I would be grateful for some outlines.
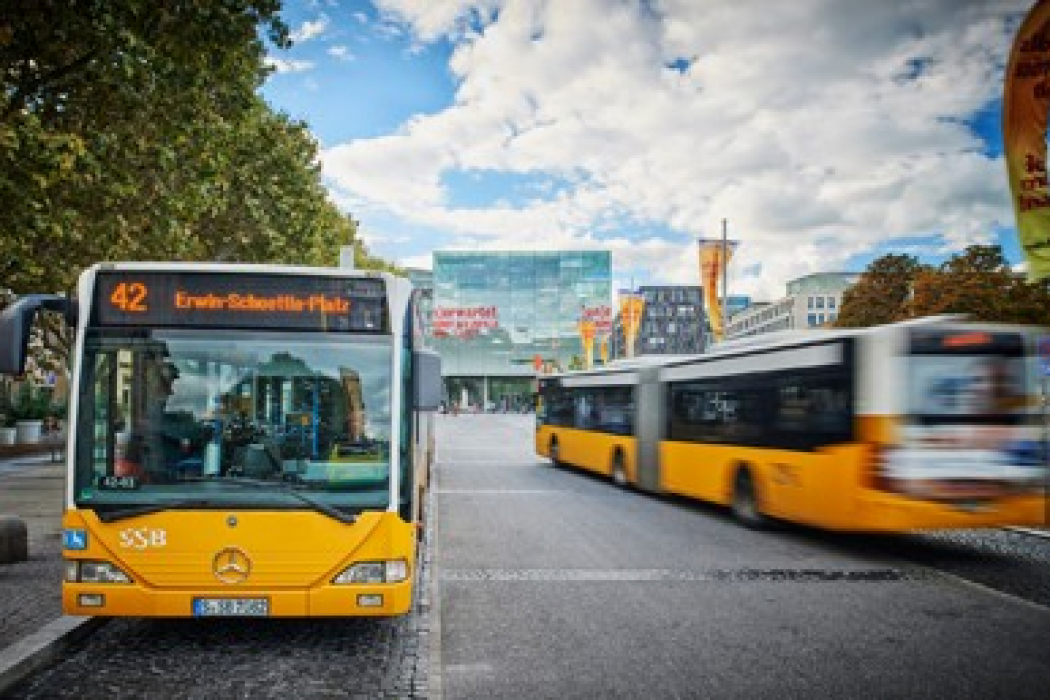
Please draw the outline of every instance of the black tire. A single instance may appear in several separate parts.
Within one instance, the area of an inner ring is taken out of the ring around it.
[[[732,510],[735,518],[746,527],[757,530],[768,529],[770,520],[761,512],[761,502],[759,493],[749,469],[743,467],[738,470],[734,479],[734,485],[732,503]]]
[[[613,457],[611,467],[611,478],[614,484],[621,488],[629,488],[629,484],[622,452],[616,451]]]
[[[553,466],[560,467],[564,464],[559,458],[559,445],[556,438],[552,438],[549,448],[550,459]]]

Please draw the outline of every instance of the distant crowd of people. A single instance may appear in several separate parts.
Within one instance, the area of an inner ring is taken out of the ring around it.
[[[467,402],[461,406],[461,402],[447,401],[442,401],[440,407],[440,413],[456,416],[462,413],[526,414],[532,412],[532,406],[530,402],[519,397],[509,398],[505,397],[496,402],[490,401],[483,407],[480,402]]]

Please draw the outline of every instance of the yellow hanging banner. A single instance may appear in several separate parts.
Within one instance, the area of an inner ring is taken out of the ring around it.
[[[732,258],[734,252],[738,244],[738,241],[724,241],[720,239],[699,239],[699,262],[701,282],[708,319],[715,341],[720,341],[724,338],[723,313],[721,299],[719,295],[719,284],[722,278],[724,268]]]
[[[639,332],[645,304],[644,296],[632,292],[620,290],[620,315],[625,337],[625,356],[632,359],[635,355],[635,343]]]
[[[1026,257],[1029,281],[1034,282],[1050,276],[1050,196],[1047,191],[1048,182],[1046,160],[1047,113],[1050,106],[1050,0],[1039,0],[1028,13],[1015,38],[1005,76],[1002,124],[1004,151],[1020,243]]]
[[[595,332],[595,322],[588,320],[584,320],[579,323],[579,330],[583,347],[584,355],[584,368],[589,369],[593,367],[594,346]]]

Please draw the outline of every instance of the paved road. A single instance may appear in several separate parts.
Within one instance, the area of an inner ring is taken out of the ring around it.
[[[438,490],[440,532],[437,570],[441,609],[440,681],[448,698],[829,697],[1045,697],[1050,684],[1050,610],[981,590],[896,556],[884,540],[858,541],[790,528],[769,535],[740,528],[720,510],[618,490],[606,481],[547,466],[533,455],[529,431],[518,417],[483,416],[444,421]]]
[[[740,527],[718,509],[616,489],[605,480],[551,467],[533,454],[531,416],[442,416],[432,512],[439,527],[431,535],[433,598],[404,619],[385,621],[112,621],[63,661],[14,691],[15,698],[233,697],[658,698],[778,697],[1043,698],[1050,683],[1050,609],[970,585],[921,563],[949,563],[956,574],[995,578],[990,571],[1007,569],[1030,575],[1050,569],[1050,545],[1023,556],[1010,535],[957,533],[969,544],[937,538],[843,538],[790,527],[775,533],[755,533]]]

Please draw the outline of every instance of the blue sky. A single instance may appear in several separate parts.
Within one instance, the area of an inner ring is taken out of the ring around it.
[[[275,71],[262,90],[271,105],[306,122],[321,145],[325,177],[334,201],[360,221],[363,235],[374,253],[403,264],[428,268],[435,249],[612,249],[616,288],[634,283],[696,283],[696,238],[720,236],[722,218],[740,246],[730,270],[730,291],[769,300],[783,294],[786,281],[811,272],[860,269],[886,252],[908,252],[934,264],[971,243],[1001,243],[1011,262],[1020,263],[1001,149],[999,128],[1003,65],[1028,0],[916,0],[907,4],[848,0],[697,2],[693,0],[440,0],[294,0],[281,12],[296,40],[291,50],[270,50]]]

